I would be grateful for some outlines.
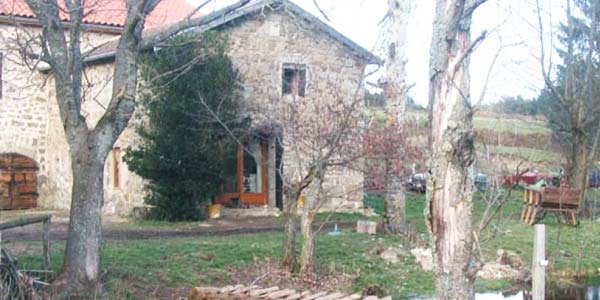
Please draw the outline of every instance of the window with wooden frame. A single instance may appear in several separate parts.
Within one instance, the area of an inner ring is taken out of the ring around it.
[[[283,96],[290,95],[304,97],[306,93],[306,65],[302,64],[284,64],[282,71],[282,92]]]
[[[121,149],[117,147],[116,147],[112,149],[112,180],[113,188],[115,189],[119,189],[120,187],[120,171],[121,165],[120,167],[121,157]]]

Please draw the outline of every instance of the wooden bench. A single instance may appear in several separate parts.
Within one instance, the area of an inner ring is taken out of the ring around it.
[[[581,194],[579,190],[561,187],[532,187],[525,187],[524,200],[521,215],[521,219],[525,224],[533,225],[544,217],[547,212],[554,212],[559,223],[565,223],[571,225],[578,226],[578,221],[576,215],[579,210]]]

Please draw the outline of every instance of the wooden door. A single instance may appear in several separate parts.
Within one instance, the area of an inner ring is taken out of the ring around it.
[[[33,208],[37,206],[37,200],[38,196],[37,189],[37,173],[38,169],[37,164],[34,160],[22,155],[10,153],[12,154],[0,154],[0,187],[1,191],[0,204],[0,209],[20,209]]]

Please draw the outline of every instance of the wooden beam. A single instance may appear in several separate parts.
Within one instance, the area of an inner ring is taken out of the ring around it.
[[[244,161],[244,147],[242,144],[238,145],[237,160],[237,187],[239,195],[239,202],[241,205],[243,197],[243,193]]]
[[[261,155],[261,168],[262,170],[261,175],[262,179],[261,180],[262,184],[261,191],[264,197],[264,201],[263,205],[267,205],[269,195],[268,190],[268,143],[261,143],[262,150]]]
[[[43,247],[43,260],[44,270],[47,271],[50,269],[50,239],[49,235],[50,231],[50,218],[49,218],[43,221],[43,231],[42,235]]]
[[[0,223],[0,230],[4,230],[13,228],[20,227],[32,224],[46,222],[44,221],[48,221],[51,219],[52,215],[42,215],[38,216],[30,217],[26,218],[22,218],[6,222]]]

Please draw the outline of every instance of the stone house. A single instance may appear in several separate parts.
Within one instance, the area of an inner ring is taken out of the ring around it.
[[[257,124],[268,125],[267,121],[277,115],[278,103],[292,99],[303,101],[328,101],[332,94],[349,98],[355,94],[361,82],[364,68],[368,65],[382,63],[379,59],[298,6],[287,0],[256,0],[201,28],[190,29],[197,31],[218,30],[227,36],[229,54],[243,81],[243,104]],[[48,68],[42,66],[32,71],[21,64],[16,49],[0,47],[2,54],[2,89],[0,99],[0,170],[2,174],[4,191],[11,185],[10,192],[4,192],[1,203],[5,209],[9,198],[13,201],[26,195],[37,195],[37,206],[55,209],[68,209],[72,178],[67,145],[58,113],[54,88]],[[282,181],[278,171],[283,164],[283,175],[290,170],[290,158],[286,156],[288,144],[279,145],[270,134],[257,135],[247,140],[238,151],[238,176],[223,184],[216,202],[281,207],[283,200],[281,190]],[[110,98],[115,39],[119,33],[120,24],[103,22],[100,16],[86,20],[85,40],[90,50],[86,60],[86,94],[82,110],[91,129],[96,124]],[[139,176],[130,172],[121,160],[124,150],[138,142],[132,125],[120,137],[105,164],[105,214],[128,214],[132,208],[143,204],[144,182]],[[325,182],[336,189],[340,196],[331,198],[330,208],[355,208],[362,205],[362,193],[363,177],[361,172],[342,168],[332,171]],[[0,6],[0,38],[8,39],[15,38],[21,30],[36,32],[35,20],[27,9],[21,9],[19,14]],[[176,10],[185,13],[161,15],[160,5],[147,22],[151,24],[162,17],[161,25],[181,18],[192,9],[176,0],[164,0],[165,11]],[[18,170],[11,162],[15,160],[28,161],[26,175],[19,177]],[[17,176],[29,184],[29,190],[19,194]],[[251,170],[244,169],[244,160],[252,162]],[[161,29],[155,26],[147,34]],[[31,181],[37,188],[31,192]]]

